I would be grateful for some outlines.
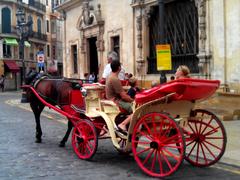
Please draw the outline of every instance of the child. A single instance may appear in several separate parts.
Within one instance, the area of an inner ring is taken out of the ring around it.
[[[137,86],[137,78],[133,77],[132,76],[129,80],[129,84],[131,87],[128,91],[127,93],[130,97],[134,99],[137,92],[141,91],[140,90]]]

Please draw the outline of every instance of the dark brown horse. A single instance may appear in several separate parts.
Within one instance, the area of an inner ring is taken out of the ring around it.
[[[27,74],[26,79],[26,84],[31,85],[34,87],[34,88],[43,99],[47,102],[53,105],[58,107],[63,110],[64,108],[65,107],[69,105],[70,93],[72,90],[77,88],[80,89],[80,87],[78,83],[76,83],[62,79],[53,79],[46,75],[40,74],[34,71],[31,71]],[[40,121],[40,116],[45,106],[34,94],[31,89],[27,89],[26,91],[29,103],[32,110],[34,114],[36,123],[36,140],[37,144],[42,142],[41,135],[42,137],[42,131]],[[69,119],[68,124],[68,128],[65,135],[61,141],[59,145],[60,147],[64,147],[66,142],[67,141],[73,126],[72,122]]]

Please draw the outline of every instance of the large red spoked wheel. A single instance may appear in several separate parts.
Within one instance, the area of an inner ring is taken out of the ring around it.
[[[185,147],[185,143],[183,135],[177,123],[171,118],[168,115],[160,113],[150,113],[143,116],[137,123],[134,128],[132,138],[132,149],[134,157],[137,163],[142,170],[146,173],[151,176],[158,177],[162,177],[167,176],[171,174],[176,171],[182,162],[184,157]]]
[[[92,122],[88,120],[81,120],[83,121],[79,121],[75,127],[72,133],[72,145],[75,152],[80,159],[88,159],[92,158],[95,153],[97,149],[98,143],[98,139],[96,130]]]
[[[222,123],[217,116],[210,112],[205,110],[197,109],[192,112],[192,117],[188,120],[188,124],[183,129],[186,141],[186,155],[185,159],[190,163],[195,166],[202,167],[209,166],[217,162],[223,155],[225,151],[227,139],[225,129]]]

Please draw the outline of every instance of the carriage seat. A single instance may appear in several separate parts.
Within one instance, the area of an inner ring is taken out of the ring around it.
[[[218,88],[220,84],[220,80],[210,80],[200,79],[186,78],[184,79],[180,79],[172,81],[169,82],[144,91],[137,94],[135,98],[136,103],[139,104],[143,104],[150,101],[161,98],[162,97],[166,95],[172,93],[176,93],[171,97],[173,101],[174,100],[184,100],[193,101],[197,100],[204,99],[211,96]]]
[[[100,100],[102,109],[105,113],[119,113],[120,110],[119,109],[116,103],[115,104],[112,100],[102,99],[101,98],[101,102]]]

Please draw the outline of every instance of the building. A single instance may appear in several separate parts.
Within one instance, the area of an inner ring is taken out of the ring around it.
[[[17,22],[16,13],[19,8],[23,8],[25,12],[26,16],[26,21],[30,20],[34,23],[30,26],[32,32],[28,39],[23,43],[25,44],[24,51],[24,56],[25,62],[26,72],[31,68],[36,68],[36,53],[40,50],[38,49],[44,48],[47,41],[47,37],[45,31],[45,20],[46,6],[40,1],[29,0],[29,2],[25,0],[20,1],[14,0],[2,0],[0,3],[0,73],[5,74],[6,78],[6,89],[11,90],[18,89],[22,83],[22,62],[19,58],[19,34],[17,28]]]
[[[37,54],[40,50],[44,53],[45,65],[45,71],[47,71],[58,75],[62,75],[62,34],[61,27],[62,21],[59,17],[59,13],[57,13],[53,8],[59,4],[59,0],[2,0],[0,3],[0,75],[5,74],[7,78],[6,83],[6,89],[9,90],[19,89],[19,88],[23,81],[22,76],[22,68],[23,64],[19,56],[19,35],[17,27],[17,22],[16,13],[18,8],[22,8],[26,15],[25,20],[33,22],[30,28],[30,33],[27,40],[25,42],[24,54],[25,68],[26,66],[25,72],[28,72],[29,68],[34,68],[38,69],[37,58]]]
[[[230,86],[230,89],[235,88],[239,85],[240,77],[239,71],[240,41],[239,31],[240,25],[240,0],[123,0],[119,1],[113,0],[65,0],[57,9],[65,20],[63,25],[64,35],[63,63],[64,69],[64,76],[75,78],[83,78],[85,73],[96,72],[101,76],[103,69],[106,64],[106,57],[109,50],[116,50],[119,54],[120,60],[127,72],[135,74],[142,82],[142,86],[149,86],[152,80],[159,80],[160,71],[157,71],[156,56],[156,45],[160,43],[163,44],[170,44],[172,56],[172,71],[166,71],[167,77],[173,74],[178,66],[182,64],[188,65],[191,70],[192,76],[210,79],[217,79],[221,80],[222,84]]]

